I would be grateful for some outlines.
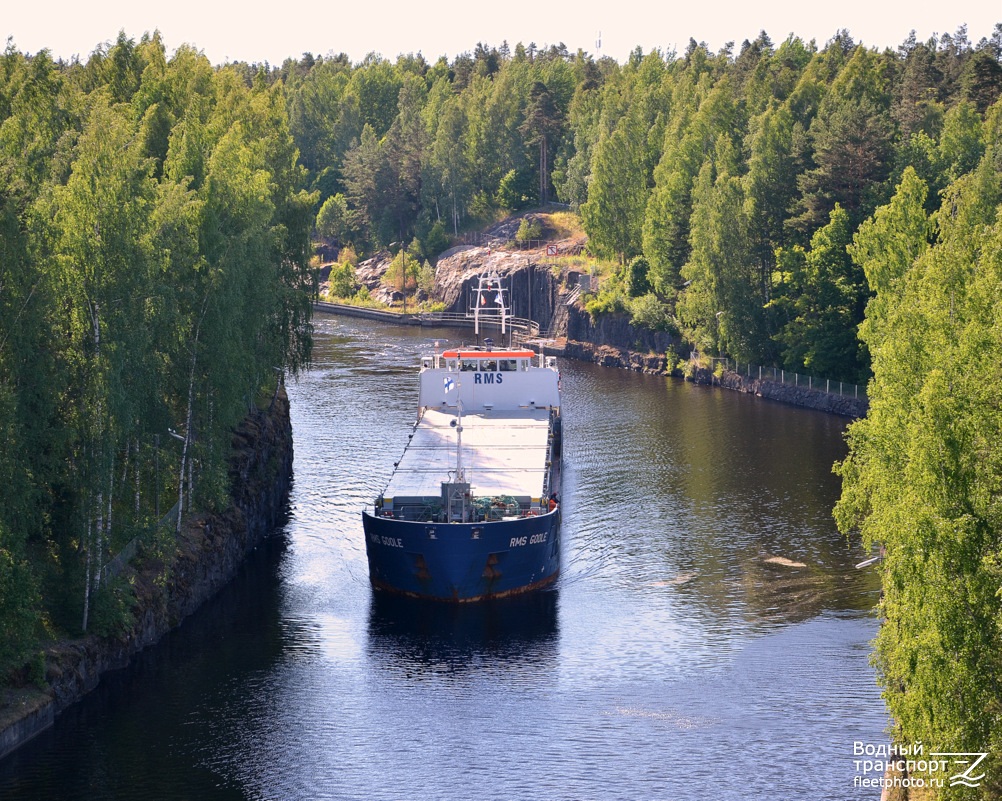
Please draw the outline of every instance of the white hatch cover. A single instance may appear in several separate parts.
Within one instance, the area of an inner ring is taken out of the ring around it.
[[[479,497],[509,496],[526,498],[541,497],[548,453],[549,410],[544,409],[526,410],[464,414],[462,418],[462,464],[473,495]],[[428,408],[420,421],[384,493],[387,498],[416,497],[440,497],[442,482],[452,480],[456,465],[457,430],[451,423],[456,420],[455,412]]]

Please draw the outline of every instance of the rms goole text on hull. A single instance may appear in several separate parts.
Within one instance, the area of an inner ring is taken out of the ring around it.
[[[560,558],[559,525],[560,408],[559,377],[554,359],[516,348],[494,349],[489,338],[484,346],[449,349],[424,357],[420,375],[419,417],[403,455],[373,509],[362,512],[371,583],[377,588],[414,596],[457,601],[472,601],[509,595],[542,587],[557,578]]]

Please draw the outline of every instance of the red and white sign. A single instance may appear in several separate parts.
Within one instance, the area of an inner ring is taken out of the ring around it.
[[[558,246],[554,244],[549,244],[551,245],[547,245],[546,252],[547,256],[556,256],[558,253]]]

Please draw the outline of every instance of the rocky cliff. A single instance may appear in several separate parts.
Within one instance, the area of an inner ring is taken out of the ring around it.
[[[655,372],[671,372],[674,366],[667,363],[666,354],[670,349],[674,352],[680,351],[682,346],[678,338],[666,332],[650,330],[631,325],[629,316],[625,314],[605,314],[593,321],[588,313],[578,306],[572,306],[569,310],[566,334],[568,355],[606,364]]]
[[[561,283],[550,267],[540,263],[542,255],[539,251],[505,251],[483,246],[462,246],[446,252],[438,261],[435,272],[436,280],[435,298],[444,304],[447,311],[464,313],[470,310],[478,276],[486,272],[496,271],[510,290],[511,314],[516,317],[534,320],[545,330],[553,314]]]

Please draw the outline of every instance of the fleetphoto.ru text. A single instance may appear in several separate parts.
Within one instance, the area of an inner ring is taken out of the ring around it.
[[[985,777],[983,764],[988,752],[931,751],[926,753],[924,744],[920,742],[907,745],[881,744],[877,745],[854,741],[853,748],[855,775],[853,781],[853,787],[896,788],[939,788],[959,786],[978,787]]]

